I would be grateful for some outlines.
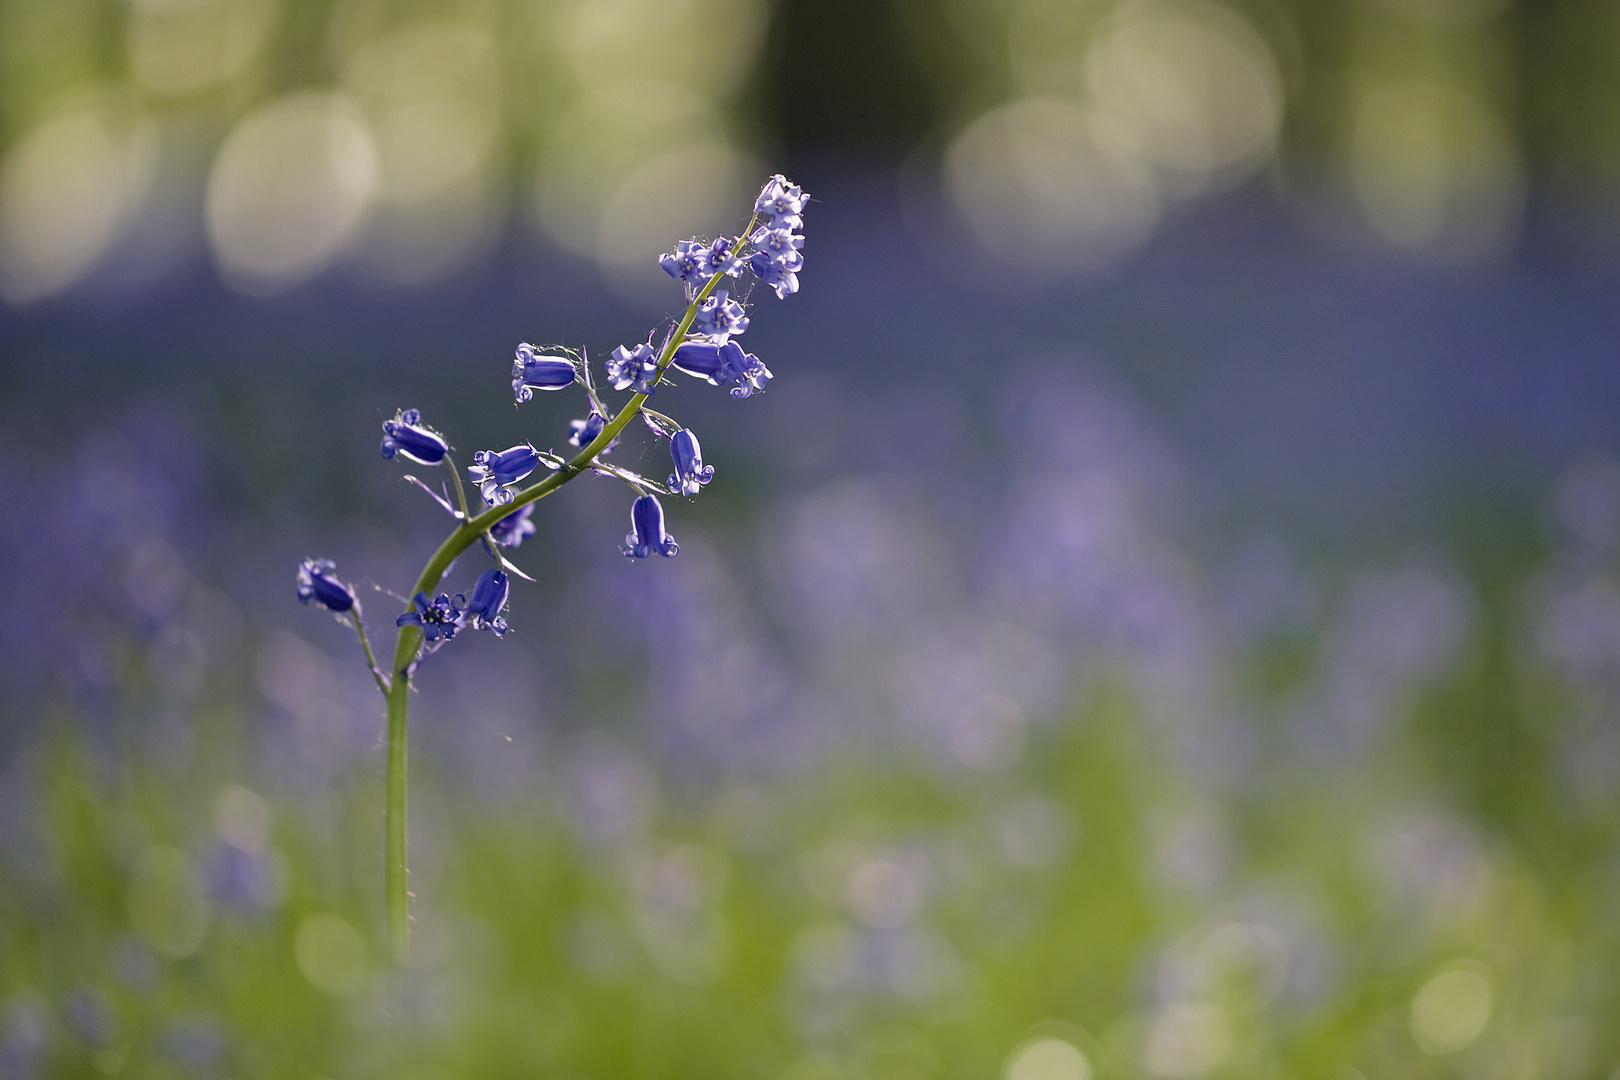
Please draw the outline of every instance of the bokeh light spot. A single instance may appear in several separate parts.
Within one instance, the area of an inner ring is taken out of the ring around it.
[[[359,990],[366,980],[368,964],[367,950],[360,934],[351,924],[339,916],[329,913],[316,913],[306,917],[300,922],[295,939],[295,956],[298,967],[308,980],[319,989],[336,996],[347,996]]]
[[[1493,1005],[1490,982],[1479,965],[1454,966],[1440,972],[1427,981],[1413,999],[1410,1010],[1410,1027],[1413,1038],[1425,1053],[1436,1055],[1455,1053],[1474,1043],[1484,1031],[1490,1019]]]
[[[1149,1033],[1143,1064],[1150,1075],[1171,1080],[1197,1080],[1218,1068],[1231,1053],[1234,1041],[1229,1022],[1224,1012],[1215,1005],[1177,1005],[1166,1010],[1156,1018]]]
[[[164,96],[180,97],[213,89],[241,74],[259,52],[274,22],[278,6],[275,0],[133,0],[127,30],[127,42],[130,67],[137,81],[147,89]]]
[[[132,869],[128,886],[128,912],[132,928],[154,952],[172,958],[188,957],[202,945],[211,923],[214,911],[203,877],[181,850],[165,845],[154,845],[143,852]]]
[[[1182,185],[1200,186],[1213,172],[1250,161],[1270,149],[1282,117],[1282,79],[1270,47],[1241,17],[1223,6],[1191,0],[1133,0],[1118,9],[1086,53],[1086,68],[1091,96],[1111,127],[1145,160],[1185,175]]]
[[[90,94],[64,109],[19,139],[0,165],[0,296],[14,303],[31,301],[66,289],[90,273],[124,232],[146,197],[157,162],[157,141],[152,124],[113,94]]]
[[[1092,1073],[1090,1062],[1082,1051],[1067,1041],[1053,1037],[1039,1037],[1020,1044],[1006,1057],[1002,1071],[1002,1080],[1090,1080]]]
[[[1052,99],[1026,98],[985,113],[957,135],[946,153],[945,184],[957,212],[984,248],[1007,265],[1048,272],[1104,268],[1145,241],[1158,221],[1159,201],[1155,177],[1087,107]]]
[[[238,784],[226,788],[216,803],[214,817],[215,827],[220,836],[235,848],[248,853],[257,853],[263,850],[268,841],[273,820],[273,815],[264,800],[254,792]]]
[[[209,236],[222,270],[233,284],[248,292],[268,292],[290,287],[321,271],[339,255],[364,214],[376,184],[377,166],[373,140],[357,109],[345,96],[306,91],[276,99],[245,117],[227,138],[216,159],[208,185],[206,211]]]
[[[1397,246],[1452,261],[1475,262],[1497,255],[1516,236],[1524,199],[1524,179],[1516,145],[1502,120],[1482,101],[1448,80],[1425,78],[1371,80],[1358,94],[1350,129],[1350,178],[1353,195],[1366,220],[1381,237]]]

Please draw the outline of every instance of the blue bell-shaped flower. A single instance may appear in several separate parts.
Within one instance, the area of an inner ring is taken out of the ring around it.
[[[510,590],[508,576],[501,570],[491,569],[483,572],[476,581],[472,593],[463,610],[464,615],[475,629],[489,629],[499,637],[504,635],[508,628],[507,623],[499,615],[507,602]]]
[[[664,519],[662,507],[656,496],[649,494],[637,497],[632,506],[632,531],[626,537],[622,551],[628,558],[648,558],[654,551],[666,557],[675,557],[679,549],[675,540],[664,531]]]
[[[406,409],[398,412],[394,418],[383,423],[384,436],[381,445],[381,457],[391,460],[397,453],[421,464],[432,465],[442,462],[449,449],[446,439],[422,424],[419,410]]]
[[[534,508],[534,503],[528,503],[502,518],[491,527],[490,536],[501,546],[518,547],[522,541],[536,532],[536,526],[530,518]]]
[[[516,400],[523,403],[532,399],[534,390],[553,391],[568,387],[576,381],[578,372],[573,360],[566,357],[545,356],[536,354],[534,347],[526,342],[518,346],[512,369],[512,384]]]
[[[306,604],[312,599],[333,612],[346,612],[358,606],[353,588],[332,575],[336,565],[330,560],[315,559],[306,559],[300,565],[297,576],[297,595],[300,602]]]
[[[505,487],[526,478],[539,464],[539,454],[532,445],[522,444],[501,452],[479,451],[474,456],[475,464],[468,468],[469,480],[478,487],[486,504],[495,505],[510,502],[515,495]]]
[[[694,495],[713,478],[714,468],[703,463],[700,444],[692,431],[682,428],[671,437],[671,452],[676,471],[668,477],[667,484],[670,494]]]

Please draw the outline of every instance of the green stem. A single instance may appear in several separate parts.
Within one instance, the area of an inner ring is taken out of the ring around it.
[[[387,738],[385,840],[385,898],[390,946],[395,963],[403,967],[409,960],[409,899],[406,851],[407,730],[410,690],[406,670],[421,643],[421,633],[415,626],[407,625],[401,629],[396,647],[392,678],[387,694]]]
[[[443,459],[443,463],[448,471],[454,485],[458,503],[463,521],[471,516],[459,473],[450,454],[446,452]]]
[[[407,964],[409,951],[409,899],[406,845],[407,736],[410,686],[408,670],[423,642],[420,628],[408,623],[400,628],[386,693],[387,717],[385,846],[385,899],[390,945],[396,964]],[[635,394],[597,436],[573,458],[539,482],[474,517],[465,517],[433,553],[419,576],[411,593],[426,592],[431,596],[456,557],[505,516],[548,495],[588,469],[600,453],[638,414],[650,394]],[[695,318],[696,311],[717,285],[722,275],[715,275],[692,297],[683,316],[661,350],[651,388],[656,388]],[[740,253],[758,217],[751,219],[732,247],[733,256]],[[446,464],[456,477],[458,497],[462,497],[459,477],[446,456]]]
[[[364,627],[358,602],[351,611],[360,642],[363,648],[368,664],[380,690],[386,696],[389,691],[388,682],[378,665]]]

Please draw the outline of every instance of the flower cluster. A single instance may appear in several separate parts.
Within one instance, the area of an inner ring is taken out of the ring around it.
[[[396,626],[412,625],[420,628],[425,642],[432,644],[453,639],[460,630],[470,627],[476,630],[488,629],[498,637],[506,633],[508,625],[500,615],[509,597],[509,579],[503,571],[491,569],[483,572],[476,581],[471,596],[458,593],[453,596],[441,593],[430,601],[425,591],[418,591],[413,599],[413,609],[397,617]]]
[[[754,250],[748,261],[748,266],[763,283],[773,288],[779,299],[799,291],[797,275],[803,265],[802,249],[804,237],[794,231],[803,227],[802,214],[810,197],[779,174],[768,183],[756,202],[756,213],[767,215],[770,220],[749,237]]]
[[[797,291],[803,260],[802,216],[809,196],[779,174],[767,182],[756,199],[749,225],[736,236],[681,241],[658,259],[659,265],[686,288],[687,310],[655,346],[656,331],[640,344],[617,346],[601,368],[607,387],[637,395],[615,412],[600,398],[588,356],[555,346],[518,345],[510,369],[511,388],[518,405],[532,401],[536,393],[582,387],[590,402],[586,417],[569,422],[566,441],[581,450],[571,462],[528,441],[504,450],[478,450],[465,474],[486,507],[480,514],[470,509],[446,439],[425,423],[417,409],[404,409],[383,424],[382,456],[447,467],[451,483],[436,492],[416,477],[407,477],[455,518],[458,530],[441,550],[452,556],[477,541],[500,565],[479,575],[470,593],[431,593],[433,585],[418,590],[395,625],[420,632],[419,654],[403,673],[408,676],[424,657],[469,627],[503,636],[508,627],[502,614],[511,592],[507,571],[523,574],[506,557],[536,532],[531,516],[534,500],[585,471],[620,479],[635,490],[630,530],[620,550],[631,559],[676,555],[679,546],[667,532],[659,494],[695,496],[713,479],[715,468],[705,463],[697,434],[669,417],[645,408],[646,398],[665,383],[672,368],[715,386],[728,386],[732,398],[745,399],[764,389],[774,376],[764,363],[736,341],[751,325],[746,302],[751,286],[739,284],[747,273],[783,298]],[[663,484],[602,460],[638,413],[657,437],[667,438],[674,469]],[[341,613],[352,611],[369,659],[370,654],[353,589],[336,578],[328,560],[305,560],[298,570],[298,597]],[[542,466],[553,472],[546,480],[522,490],[518,487]],[[435,582],[444,576],[430,565],[421,582]],[[372,664],[386,693],[388,677]]]

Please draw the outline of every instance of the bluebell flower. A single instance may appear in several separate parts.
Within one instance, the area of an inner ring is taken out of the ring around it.
[[[677,347],[670,364],[680,370],[704,379],[715,385],[731,382],[739,384],[730,391],[734,398],[745,398],[762,389],[774,376],[755,354],[746,353],[738,343],[729,340],[721,343],[702,340],[690,340]]]
[[[622,551],[628,558],[648,558],[654,551],[666,557],[674,557],[678,552],[678,543],[665,532],[663,511],[657,496],[646,494],[637,498],[632,505],[632,530],[626,537]]]
[[[804,242],[804,237],[783,228],[762,227],[749,236],[756,255],[764,254],[771,260],[791,265],[794,270],[802,268],[802,249]]]
[[[743,333],[750,323],[740,304],[730,299],[727,290],[716,290],[699,306],[691,326],[696,333],[711,337],[722,337]]]
[[[539,463],[539,454],[532,445],[522,444],[501,452],[480,451],[474,455],[475,465],[468,468],[469,480],[478,486],[486,504],[495,505],[512,501],[514,494],[505,486],[518,482],[532,473]]]
[[[713,274],[710,247],[694,239],[690,241],[678,241],[674,254],[666,253],[659,256],[659,265],[671,276],[682,281],[692,288],[700,288]]]
[[[497,569],[483,571],[476,582],[470,598],[466,602],[463,612],[475,630],[489,629],[499,637],[504,635],[508,628],[507,622],[499,616],[509,597],[509,579],[505,573]]]
[[[300,602],[306,604],[312,599],[332,611],[341,613],[349,611],[358,605],[353,589],[334,576],[335,562],[322,559],[305,559],[300,565],[297,575],[297,595]]]
[[[568,442],[573,446],[582,447],[589,445],[604,430],[607,420],[594,408],[586,419],[570,421]],[[604,449],[604,453],[618,443],[617,437]]]
[[[796,229],[802,226],[802,213],[810,198],[799,186],[790,182],[781,174],[776,174],[766,184],[756,202],[755,210],[771,217],[771,227],[781,229]]]
[[[563,389],[573,384],[577,377],[577,368],[570,358],[537,355],[533,346],[523,342],[517,348],[512,370],[512,385],[517,402],[526,402],[532,399],[534,390],[551,391]]]
[[[730,395],[735,399],[745,399],[762,390],[773,377],[768,367],[753,354],[744,354],[741,364],[734,367],[729,364],[722,371],[722,380],[739,384],[730,389]]]
[[[656,354],[651,345],[643,343],[629,349],[621,345],[615,349],[605,365],[609,380],[615,390],[630,388],[636,393],[650,393],[653,389],[651,381],[656,374]]]
[[[424,591],[418,591],[412,601],[416,610],[402,614],[396,618],[396,627],[412,624],[420,627],[426,642],[431,643],[441,639],[450,640],[465,624],[465,614],[447,594],[442,594],[430,601]]]
[[[742,262],[739,256],[733,254],[734,240],[723,236],[714,240],[710,246],[708,256],[709,267],[711,275],[720,274],[736,277],[741,272]]]
[[[394,418],[383,423],[384,436],[381,443],[381,457],[391,460],[397,453],[421,464],[432,465],[442,462],[449,449],[446,439],[422,424],[419,410],[406,409],[398,412]]]
[[[778,260],[768,257],[765,252],[757,252],[749,259],[749,266],[762,283],[773,288],[779,300],[797,292],[799,287],[797,272],[802,266],[802,258],[797,251],[791,254],[795,257],[790,260]]]
[[[671,494],[694,495],[713,478],[714,466],[706,466],[702,459],[701,447],[695,434],[689,429],[682,428],[671,437],[671,452],[676,471],[668,477],[667,486]]]
[[[516,547],[525,539],[535,533],[536,527],[530,518],[534,508],[534,503],[528,503],[497,521],[490,529],[491,538],[501,546]]]
[[[670,364],[679,370],[704,379],[713,384],[718,384],[718,378],[725,363],[721,354],[728,350],[736,352],[739,363],[742,356],[741,346],[729,341],[719,343],[698,339],[685,342],[676,348]]]

